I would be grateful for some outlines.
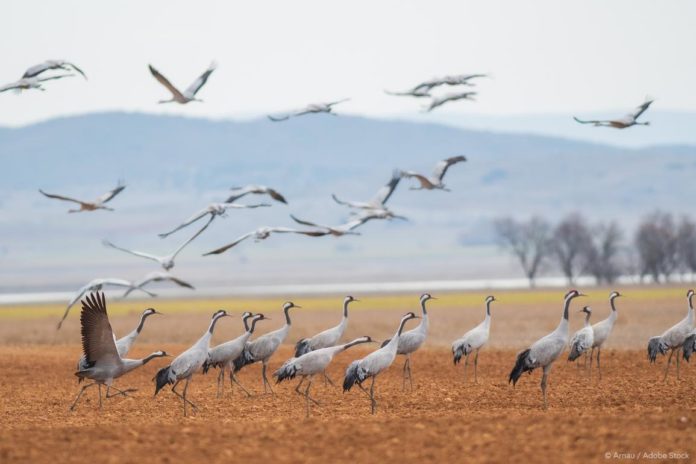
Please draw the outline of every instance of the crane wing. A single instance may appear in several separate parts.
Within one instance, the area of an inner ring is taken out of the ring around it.
[[[200,229],[191,237],[179,246],[172,255],[173,260],[183,249],[185,247],[200,235],[210,224],[216,217],[212,214],[210,218],[204,226]]]
[[[461,162],[466,161],[466,157],[462,156],[454,156],[456,157],[451,157],[441,161],[436,164],[433,173],[433,177],[442,181],[442,180],[448,169],[451,165]]]
[[[650,98],[646,98],[646,100],[643,104],[636,108],[636,111],[629,116],[631,116],[633,120],[637,120],[650,106],[654,101],[654,100]]]
[[[380,207],[384,205],[390,197],[394,191],[398,184],[401,178],[401,171],[397,170],[394,170],[391,178],[388,183],[379,189],[375,196],[370,202],[370,204]]]
[[[148,65],[150,71],[153,76],[177,98],[186,99],[176,87],[171,84],[169,80],[158,71],[151,65]]]
[[[184,94],[190,97],[194,97],[197,93],[205,84],[210,76],[217,66],[216,62],[213,61],[210,65],[208,69],[202,74],[185,90]]]
[[[39,192],[45,196],[49,198],[72,202],[79,204],[85,203],[81,201],[73,198],[55,194],[51,194],[43,191],[44,190],[39,189]]]
[[[290,213],[290,217],[296,222],[302,225],[313,227],[327,227],[325,226],[320,225],[304,220],[302,220],[291,214]]]
[[[256,231],[253,231],[248,233],[241,236],[231,243],[219,248],[203,254],[205,256],[215,254],[220,254],[235,246],[241,242],[254,235],[255,235]]]
[[[116,188],[115,188],[104,194],[97,199],[97,203],[103,204],[108,202],[125,189],[126,185],[122,185],[119,181],[119,183]]]
[[[209,208],[204,208],[192,216],[183,223],[168,232],[164,233],[158,234],[160,238],[164,238],[170,235],[179,230],[188,226],[204,217],[205,215],[210,214]]]
[[[111,242],[107,240],[103,240],[102,243],[105,246],[113,248],[130,254],[148,259],[155,261],[160,261],[158,256],[143,252],[122,248],[117,246]]]
[[[107,314],[104,294],[100,292],[90,293],[82,302],[81,323],[81,329],[83,352],[88,362],[91,366],[98,362],[115,363],[119,362],[120,358],[114,340],[114,335]]]

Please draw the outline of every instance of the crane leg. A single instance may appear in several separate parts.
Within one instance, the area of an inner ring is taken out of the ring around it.
[[[549,368],[549,366],[545,366],[543,369],[543,373],[541,383],[541,387],[543,399],[543,410],[547,410],[548,406],[547,399],[547,380]]]
[[[598,376],[600,382],[601,380],[601,368],[600,361],[601,347],[598,347],[597,350],[597,360]]]
[[[272,388],[266,376],[267,364],[264,362],[262,365],[262,374],[264,385],[264,392],[267,392],[266,388],[267,386],[269,390],[270,389],[271,394],[275,395],[275,393]]]
[[[677,380],[681,379],[680,378],[680,357],[681,359],[680,353],[681,347],[678,347],[676,350],[676,366]]]
[[[298,383],[295,388],[295,390],[299,395],[303,395],[302,390],[301,392],[300,388],[304,382],[305,378],[304,376],[303,376]]]
[[[99,406],[100,412],[102,409],[102,394],[101,390],[102,384],[98,384],[99,394]]]
[[[408,379],[411,392],[413,389],[411,372],[410,361],[410,355],[406,355],[406,358],[403,369],[403,374],[402,391],[405,391],[406,380]]]
[[[106,396],[105,396],[107,399],[122,395],[122,396],[126,397],[129,393],[137,391],[137,389],[131,388],[122,391],[112,386],[107,386]],[[111,389],[116,390],[118,393],[111,395],[110,392]]]
[[[360,384],[357,384],[360,389],[371,399],[370,393]]]
[[[327,381],[333,388],[335,385],[331,379],[325,371],[323,374],[325,382],[325,385]]]
[[[665,371],[663,379],[663,382],[666,381],[667,375],[668,375],[668,371],[670,366],[672,357],[674,352],[674,350],[670,350],[670,355],[668,358],[668,362]]]
[[[407,375],[407,368],[409,360],[409,358],[407,354],[403,367],[402,372],[402,392],[405,391],[405,387]]]
[[[477,366],[479,353],[479,349],[477,349],[474,361],[474,383],[478,383],[477,380]]]
[[[179,393],[179,392],[175,390],[176,386],[179,384],[180,380],[179,381],[178,379],[172,387],[172,392],[176,394],[177,396],[183,400],[184,410],[184,416],[186,416],[186,407],[187,403],[195,410],[193,411],[197,411],[197,406],[187,399],[186,396],[188,385],[190,379],[188,378],[187,377],[186,381],[183,395]]]
[[[309,393],[312,381],[311,378],[309,378],[307,386],[305,390],[306,408],[306,417],[308,418],[310,414],[310,398]]]
[[[469,354],[468,352],[465,356],[464,371],[464,382],[466,382],[466,373],[468,365],[469,359]]]
[[[230,372],[230,382],[232,387],[232,383],[236,384],[237,386],[243,390],[245,394],[249,397],[251,396],[250,392],[244,387],[241,384],[236,377],[233,371],[231,369]]]
[[[371,413],[375,415],[376,407],[377,403],[374,397],[374,387],[376,376],[374,376],[373,375],[370,389],[371,409]]]
[[[220,398],[222,394],[222,390],[224,390],[224,379],[225,367],[223,366],[220,370],[220,371],[217,378],[217,393],[215,397]]]
[[[589,367],[590,371],[592,370],[592,366],[594,350],[594,346],[591,350],[589,358]]]
[[[94,383],[87,384],[82,387],[79,392],[76,398],[72,404],[70,408],[70,412],[74,410],[79,400],[86,389],[95,385],[96,385],[96,382],[92,382]]]

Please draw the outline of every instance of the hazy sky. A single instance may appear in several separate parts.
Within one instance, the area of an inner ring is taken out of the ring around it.
[[[90,80],[73,79],[48,83],[48,92],[0,93],[0,125],[18,125],[60,115],[109,110],[165,112],[195,116],[244,118],[300,106],[308,102],[353,97],[341,110],[348,113],[377,116],[418,114],[421,102],[385,96],[381,90],[405,88],[436,75],[489,71],[495,78],[480,82],[478,103],[460,102],[442,110],[441,114],[483,113],[491,114],[583,112],[631,109],[648,94],[657,98],[655,109],[696,111],[696,55],[692,52],[696,39],[696,2],[684,1],[489,1],[260,1],[252,2],[208,1],[134,1],[102,2],[69,0],[33,2],[8,0],[0,17],[1,83],[17,80],[27,67],[49,58],[66,58],[83,67]],[[214,58],[220,65],[200,94],[206,103],[164,107],[155,103],[169,94],[150,76],[146,65],[151,62],[177,85],[185,88]]]

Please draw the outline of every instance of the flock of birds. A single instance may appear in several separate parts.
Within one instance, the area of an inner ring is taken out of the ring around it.
[[[261,362],[264,393],[275,394],[267,374],[269,361],[288,337],[292,324],[290,310],[301,307],[289,301],[283,304],[284,324],[278,329],[252,339],[257,323],[269,318],[260,313],[244,312],[241,317],[245,332],[230,341],[211,347],[211,339],[218,321],[229,315],[224,309],[214,313],[205,332],[192,346],[174,358],[169,365],[158,370],[154,378],[156,396],[166,385],[171,385],[171,391],[181,399],[185,417],[189,407],[197,412],[197,407],[188,397],[188,386],[194,374],[218,368],[217,397],[222,395],[227,372],[232,389],[236,384],[248,397],[252,396],[235,375],[246,366]],[[158,357],[170,357],[165,351],[156,351],[139,360],[125,358],[150,316],[160,313],[150,307],[143,312],[136,328],[123,338],[117,339],[110,325],[104,293],[92,292],[82,301],[81,324],[83,355],[78,362],[76,375],[80,382],[86,378],[93,382],[82,386],[70,409],[74,410],[86,388],[97,385],[99,389],[99,406],[102,407],[102,385],[106,386],[106,398],[128,394],[135,389],[119,390],[112,385],[115,380]],[[532,344],[518,354],[508,379],[514,387],[523,374],[542,368],[541,388],[544,410],[547,406],[547,382],[552,365],[569,346],[568,361],[575,361],[584,356],[586,370],[588,358],[590,378],[595,349],[598,373],[601,380],[600,356],[602,347],[611,334],[618,316],[615,300],[623,295],[615,291],[609,295],[610,315],[598,323],[590,324],[591,308],[586,306],[581,310],[585,315],[584,326],[571,337],[569,331],[569,311],[572,300],[585,295],[576,290],[571,290],[565,295],[561,319],[555,330]],[[411,356],[427,341],[429,320],[426,302],[436,298],[426,293],[420,296],[421,317],[409,311],[400,320],[394,335],[365,357],[353,361],[347,366],[342,385],[344,393],[356,386],[368,396],[372,415],[376,412],[375,384],[377,377],[391,366],[398,355],[404,356],[402,391],[408,385],[412,391]],[[341,342],[349,321],[348,304],[359,301],[351,295],[344,298],[340,323],[309,338],[303,338],[296,343],[294,356],[284,362],[273,374],[277,383],[300,378],[294,390],[305,399],[306,416],[310,416],[311,404],[320,405],[310,392],[315,375],[323,377],[325,382],[334,386],[326,371],[336,355],[355,346],[374,342],[370,336],[362,336],[348,342]],[[679,350],[687,362],[696,348],[696,331],[694,327],[693,289],[687,292],[688,312],[686,318],[659,336],[651,338],[648,344],[648,358],[653,363],[658,354],[670,353],[665,372],[666,379],[673,355],[677,352],[677,377],[679,377]],[[489,341],[491,318],[491,304],[497,299],[489,295],[485,301],[486,308],[484,320],[452,343],[453,362],[456,366],[464,356],[464,381],[470,355],[474,354],[474,382],[477,382],[478,353]],[[415,328],[405,331],[406,322],[413,319],[421,319]],[[176,391],[182,381],[183,391]],[[369,390],[363,385],[370,380]]]
[[[297,228],[278,226],[264,226],[248,232],[236,238],[231,242],[205,253],[204,256],[221,254],[250,238],[258,242],[276,234],[298,234],[311,237],[355,235],[361,235],[355,229],[372,220],[408,219],[394,213],[386,205],[402,178],[412,178],[418,182],[417,187],[410,187],[416,190],[448,190],[444,182],[445,174],[452,165],[466,161],[465,156],[455,156],[437,162],[432,173],[428,175],[412,171],[394,170],[387,184],[381,187],[372,199],[365,201],[342,200],[335,195],[331,196],[337,204],[348,207],[351,212],[349,219],[343,224],[327,225],[289,215],[294,222],[305,227]],[[169,273],[174,268],[176,258],[189,244],[203,233],[217,217],[225,216],[229,210],[271,207],[269,203],[239,204],[235,202],[248,195],[266,195],[278,202],[287,204],[286,198],[274,188],[256,185],[232,188],[225,202],[210,204],[167,232],[159,234],[160,238],[165,238],[200,221],[204,222],[202,227],[168,254],[162,255],[121,247],[108,240],[103,240],[104,246],[141,258],[156,262],[162,267],[162,271],[152,272],[136,282],[120,278],[98,278],[92,280],[80,288],[69,301],[58,325],[59,329],[72,307],[88,292],[101,290],[105,287],[114,287],[125,288],[124,298],[136,290],[151,296],[156,296],[145,288],[149,283],[167,281],[182,287],[193,289],[193,285]],[[39,190],[40,193],[49,198],[78,204],[80,209],[69,209],[69,214],[83,211],[114,210],[106,204],[125,189],[125,185],[121,184],[91,202]]]
[[[278,202],[287,203],[286,198],[273,188],[257,185],[233,188],[225,202],[210,204],[159,237],[165,238],[202,220],[202,227],[169,254],[160,255],[129,249],[104,240],[104,246],[158,263],[164,270],[151,272],[138,281],[113,278],[94,279],[78,290],[68,303],[59,328],[73,305],[82,299],[81,326],[83,354],[77,365],[76,377],[93,381],[81,387],[71,409],[75,409],[86,388],[98,385],[100,409],[102,405],[101,387],[106,385],[106,398],[129,394],[133,389],[118,390],[113,385],[114,380],[158,357],[170,357],[165,351],[156,351],[139,360],[125,358],[150,316],[160,313],[151,308],[144,311],[136,328],[123,338],[116,339],[108,319],[105,296],[100,291],[106,286],[125,288],[124,297],[135,291],[156,296],[144,287],[153,282],[170,281],[182,287],[193,288],[191,284],[170,274],[179,253],[206,230],[217,217],[224,217],[229,210],[271,207],[269,203],[237,204],[237,200],[248,195],[266,195]],[[274,394],[267,372],[270,359],[289,335],[291,324],[290,310],[299,306],[287,301],[283,306],[285,321],[282,327],[251,340],[258,323],[269,318],[246,311],[242,316],[245,331],[236,338],[212,348],[210,344],[217,321],[229,315],[223,309],[214,313],[206,331],[189,349],[175,357],[171,363],[157,372],[154,378],[156,396],[167,384],[182,401],[184,415],[196,406],[188,397],[189,382],[194,374],[218,368],[217,395],[223,394],[226,373],[232,386],[236,385],[251,397],[250,392],[240,384],[235,374],[246,366],[260,362],[264,392]],[[442,179],[452,165],[466,161],[465,156],[454,156],[438,162],[431,175],[395,169],[389,181],[368,201],[345,200],[333,195],[334,202],[350,209],[351,217],[343,224],[327,225],[290,215],[292,220],[303,228],[279,227],[259,227],[203,255],[221,254],[250,238],[259,241],[276,234],[299,234],[312,237],[358,235],[357,228],[372,220],[406,219],[385,206],[402,178],[416,179],[416,189],[448,191]],[[582,309],[585,315],[584,327],[570,338],[568,321],[571,300],[584,295],[572,289],[565,295],[561,321],[555,330],[518,354],[508,382],[516,385],[523,373],[542,368],[541,386],[544,409],[547,405],[547,379],[552,366],[569,344],[569,362],[583,357],[591,375],[595,349],[597,368],[601,379],[600,349],[611,333],[617,317],[615,299],[621,296],[617,291],[610,294],[611,313],[608,318],[593,325],[589,324],[592,311],[588,306]],[[409,311],[400,320],[394,335],[365,357],[351,362],[346,368],[342,386],[344,393],[356,386],[369,397],[372,414],[376,412],[375,379],[393,364],[398,355],[404,356],[402,389],[413,388],[410,357],[426,342],[429,326],[426,302],[435,298],[426,292],[420,297],[421,317]],[[320,404],[311,394],[312,381],[317,374],[333,385],[325,370],[336,355],[357,345],[375,342],[367,335],[345,343],[340,343],[348,323],[348,305],[358,300],[349,295],[343,302],[343,315],[339,325],[297,342],[294,356],[273,373],[277,383],[301,377],[294,390],[304,397],[308,417],[312,404]],[[423,110],[428,112],[454,101],[473,100],[478,93],[469,89],[477,78],[491,77],[485,74],[463,74],[430,79],[403,91],[384,91],[390,95],[430,100]],[[648,343],[648,357],[653,363],[658,354],[670,353],[665,374],[666,379],[673,355],[677,352],[677,377],[679,373],[679,350],[687,361],[696,348],[692,299],[694,292],[690,290],[688,296],[688,317]],[[43,91],[46,82],[72,77],[77,73],[86,79],[85,73],[73,63],[61,60],[49,60],[29,68],[16,82],[0,87],[0,91],[37,89]],[[474,379],[476,383],[479,352],[489,340],[493,296],[488,296],[484,320],[451,345],[454,365],[463,359],[465,379],[470,355],[474,353]],[[215,62],[182,92],[150,64],[149,69],[153,77],[170,92],[172,97],[158,102],[184,104],[203,101],[197,96],[216,68]],[[91,202],[39,190],[46,197],[76,204],[80,208],[70,209],[69,213],[103,210],[114,211],[108,204],[126,188],[121,182],[114,188]],[[654,100],[648,98],[636,110],[621,118],[606,120],[584,120],[574,117],[578,123],[621,129],[650,123],[637,121]],[[310,104],[298,110],[267,116],[274,123],[317,112],[337,116],[333,108],[349,100],[345,98],[330,102]],[[464,90],[435,94],[436,89],[462,86]],[[420,319],[418,326],[405,332],[405,326],[411,319]],[[183,391],[176,389],[183,380]],[[369,390],[363,385],[370,380]]]
[[[470,74],[448,75],[427,80],[403,91],[385,91],[387,95],[420,99],[429,98],[429,103],[423,108],[423,112],[429,112],[448,103],[462,100],[475,101],[476,91],[464,90],[434,94],[435,89],[450,87],[475,87],[475,79],[491,77],[489,74]],[[45,90],[43,84],[48,81],[61,79],[75,76],[75,71],[87,80],[85,73],[73,63],[63,60],[49,60],[28,68],[19,80],[0,87],[0,93],[11,90],[19,92],[30,89]],[[213,61],[208,68],[182,92],[161,73],[150,64],[148,67],[153,77],[171,93],[171,98],[158,101],[158,103],[174,103],[185,104],[204,101],[196,96],[208,80],[217,67],[217,63]],[[574,117],[577,122],[583,124],[591,124],[598,127],[607,127],[623,129],[636,125],[649,125],[649,122],[638,122],[638,118],[647,110],[654,100],[647,96],[645,101],[632,112],[620,118],[604,120],[584,120]],[[276,115],[268,115],[268,119],[274,122],[286,121],[291,118],[311,114],[322,113],[337,116],[333,110],[334,106],[350,101],[350,97],[328,102],[312,103],[295,110]],[[43,74],[50,71],[59,71],[63,74]]]

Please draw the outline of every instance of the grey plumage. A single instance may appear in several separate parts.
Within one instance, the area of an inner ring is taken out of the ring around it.
[[[649,339],[648,346],[648,358],[651,363],[655,362],[657,355],[660,354],[665,355],[669,350],[669,355],[664,374],[663,381],[666,381],[672,358],[676,351],[676,374],[678,380],[680,373],[680,361],[681,357],[679,352],[683,347],[685,341],[694,329],[694,323],[695,315],[692,301],[694,294],[694,290],[690,289],[687,293],[688,312],[685,318],[664,332],[658,337],[653,337]]]
[[[417,317],[412,311],[402,317],[398,328],[394,336],[388,344],[369,354],[363,358],[350,364],[346,371],[343,384],[343,391],[349,391],[356,383],[370,398],[372,415],[376,410],[377,402],[374,396],[374,390],[375,380],[378,375],[392,365],[397,353],[398,342],[406,322]],[[369,393],[362,387],[362,383],[368,378],[372,378]]]
[[[234,374],[246,366],[258,362],[262,362],[262,377],[265,393],[269,390],[273,395],[274,393],[266,374],[269,359],[270,359],[287,337],[291,326],[291,321],[289,313],[290,309],[295,308],[302,308],[289,301],[284,303],[283,308],[285,319],[285,323],[281,328],[263,335],[250,342],[247,342],[240,356],[234,360]]]
[[[155,381],[155,397],[166,384],[171,384],[173,393],[182,399],[184,416],[187,416],[187,406],[190,405],[195,411],[197,408],[187,397],[187,392],[189,383],[193,375],[200,370],[207,358],[210,346],[210,340],[218,320],[227,316],[226,310],[218,310],[213,314],[207,330],[198,340],[195,344],[175,358],[170,365],[160,369],[153,380]],[[176,387],[183,380],[185,380],[183,395],[176,390]]]
[[[532,371],[539,367],[543,368],[543,373],[541,383],[544,410],[547,408],[547,393],[546,391],[548,375],[553,364],[563,351],[568,341],[569,336],[568,331],[568,314],[570,303],[574,298],[584,295],[575,290],[571,290],[565,295],[564,300],[563,311],[561,320],[554,331],[538,340],[529,347],[518,354],[515,364],[509,375],[509,383],[515,385],[523,373]]]

